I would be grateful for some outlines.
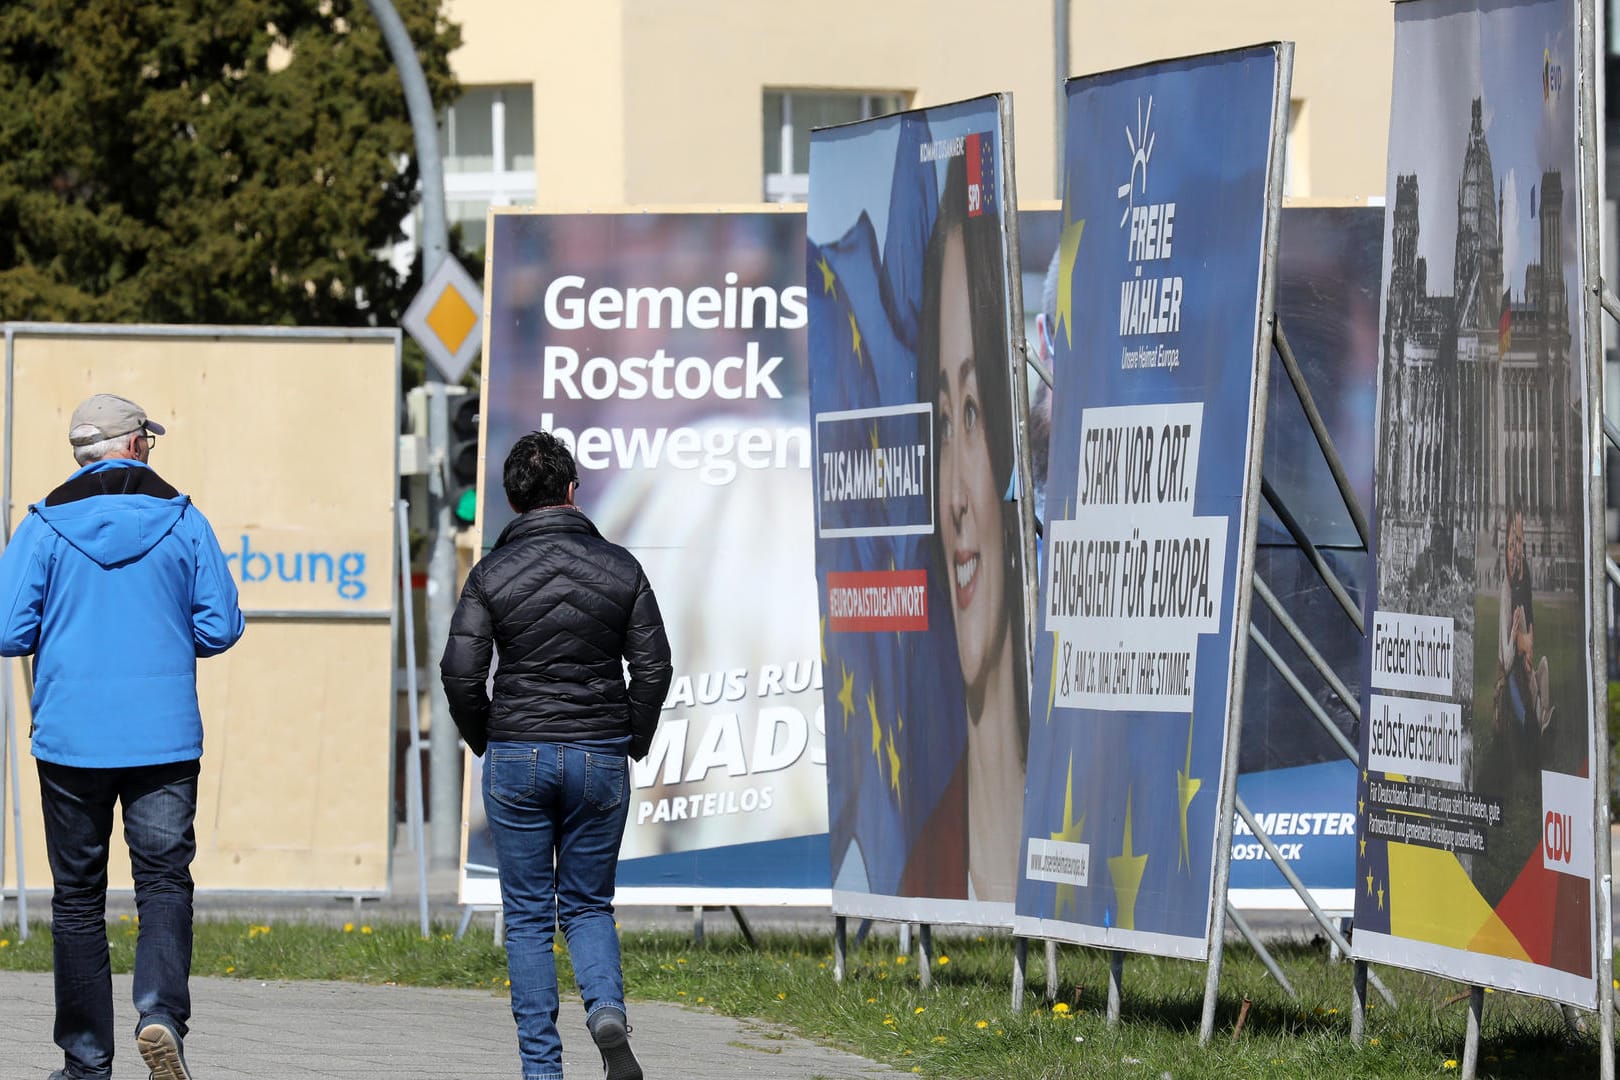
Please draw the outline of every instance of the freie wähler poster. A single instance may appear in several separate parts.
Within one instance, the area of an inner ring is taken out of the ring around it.
[[[1252,542],[1264,372],[1261,336],[1268,289],[1267,241],[1275,227],[1278,125],[1286,109],[1290,48],[1269,45],[1073,79],[1067,85],[1065,197],[1055,335],[1059,379],[1054,397],[1032,699],[1029,761],[1015,933],[1195,959],[1207,956],[1217,852],[1217,818],[1227,771],[1234,667],[1242,653],[1240,585]]]
[[[1555,0],[1508,5],[1450,1],[1397,6],[1384,259],[1374,544],[1376,587],[1368,601],[1354,952],[1359,957],[1594,1008],[1596,998],[1593,888],[1595,828],[1586,485],[1588,389],[1581,318],[1581,205],[1576,132],[1575,3]]]
[[[1363,511],[1371,509],[1383,219],[1382,206],[1285,205],[1280,219],[1275,309]],[[1354,908],[1357,761],[1330,737],[1261,650],[1250,649],[1246,665],[1238,792],[1320,907],[1346,914]],[[1255,570],[1353,696],[1341,701],[1265,605],[1255,600],[1250,618],[1345,737],[1354,744],[1364,639],[1285,528],[1263,508],[1256,537]],[[1366,550],[1281,362],[1271,364],[1262,471],[1353,597],[1363,595],[1369,572]],[[1043,364],[1052,365],[1062,211],[1024,208],[1018,214],[1027,339]],[[1238,909],[1305,909],[1304,904],[1241,820],[1234,821],[1229,897]],[[1030,433],[1038,520],[1045,521],[1042,498],[1049,464],[1050,390],[1032,371]]]
[[[657,597],[671,643],[675,675],[651,749],[631,770],[630,809],[617,880],[619,902],[671,904],[828,903],[827,834],[820,649],[810,567],[811,436],[807,419],[802,215],[793,211],[688,213],[496,213],[491,223],[484,403],[484,469],[478,519],[486,551],[513,516],[501,487],[502,464],[515,439],[534,429],[549,429],[573,449],[580,479],[577,503],[608,540],[627,547],[642,564]],[[499,899],[474,765],[470,787],[464,903],[493,903]]]
[[[942,923],[1010,926],[1027,746],[1026,487],[1019,470],[1019,410],[1025,402],[1022,363],[1010,346],[1022,317],[1008,235],[1016,220],[1010,171],[1004,155],[1005,100],[987,97],[813,132],[805,262],[810,305],[810,392],[815,441],[816,578],[821,606],[834,912],[841,914]]]

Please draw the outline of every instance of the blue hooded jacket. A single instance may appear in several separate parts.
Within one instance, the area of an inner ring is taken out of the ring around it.
[[[236,587],[212,529],[202,513],[147,466],[135,460],[117,459],[87,464],[28,512],[0,559],[0,656],[34,655],[32,754],[45,762],[84,768],[132,767],[198,759],[202,749],[202,726],[196,690],[196,660],[226,651],[245,631]]]

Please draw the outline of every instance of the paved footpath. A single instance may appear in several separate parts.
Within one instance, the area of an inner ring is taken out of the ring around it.
[[[316,982],[279,982],[194,978],[192,984],[195,1014],[185,1053],[197,1080],[308,1080],[312,1078],[423,1078],[463,1080],[518,1077],[514,1026],[506,997],[482,991],[429,989]],[[734,1080],[746,1077],[846,1080],[907,1075],[847,1053],[815,1045],[776,1027],[669,1004],[630,1002],[634,1046],[649,1080]],[[0,1076],[7,1080],[42,1080],[63,1061],[52,1041],[53,992],[50,974],[0,973]],[[569,1079],[601,1077],[602,1065],[587,1032],[579,1001],[565,999],[561,1016],[565,1071]],[[130,977],[113,977],[119,1042],[113,1080],[146,1080],[134,1043]]]

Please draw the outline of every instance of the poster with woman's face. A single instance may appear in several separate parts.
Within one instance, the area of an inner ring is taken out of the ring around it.
[[[844,915],[1009,925],[1015,886],[1028,724],[1024,535],[1027,502],[1017,463],[1024,376],[1010,344],[1022,324],[1021,296],[1009,288],[1006,228],[1016,219],[1003,158],[1001,100],[991,97],[819,131],[813,135],[807,234],[811,408],[814,444],[818,597],[822,614],[834,909]]]

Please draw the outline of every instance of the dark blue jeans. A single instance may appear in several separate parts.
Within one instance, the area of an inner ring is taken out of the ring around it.
[[[559,925],[564,933],[587,1018],[605,1006],[624,1010],[620,949],[612,905],[618,856],[628,809],[628,763],[623,753],[602,753],[563,743],[490,742],[483,767],[485,810],[497,857],[504,912],[512,1009],[517,1025],[523,1080],[561,1080],[561,1042],[556,1028],[559,1000],[553,953],[555,930]]]
[[[119,769],[82,769],[38,761],[47,853],[54,880],[52,907],[56,1007],[55,1042],[64,1050],[66,1071],[72,1077],[111,1077],[114,1046],[112,991],[105,909],[109,850],[114,804],[121,803],[139,916],[133,991],[139,1027],[156,1020],[167,1024],[183,1039],[190,1014],[189,981],[192,953],[193,882],[189,871],[196,851],[194,828],[199,767],[198,761]]]

